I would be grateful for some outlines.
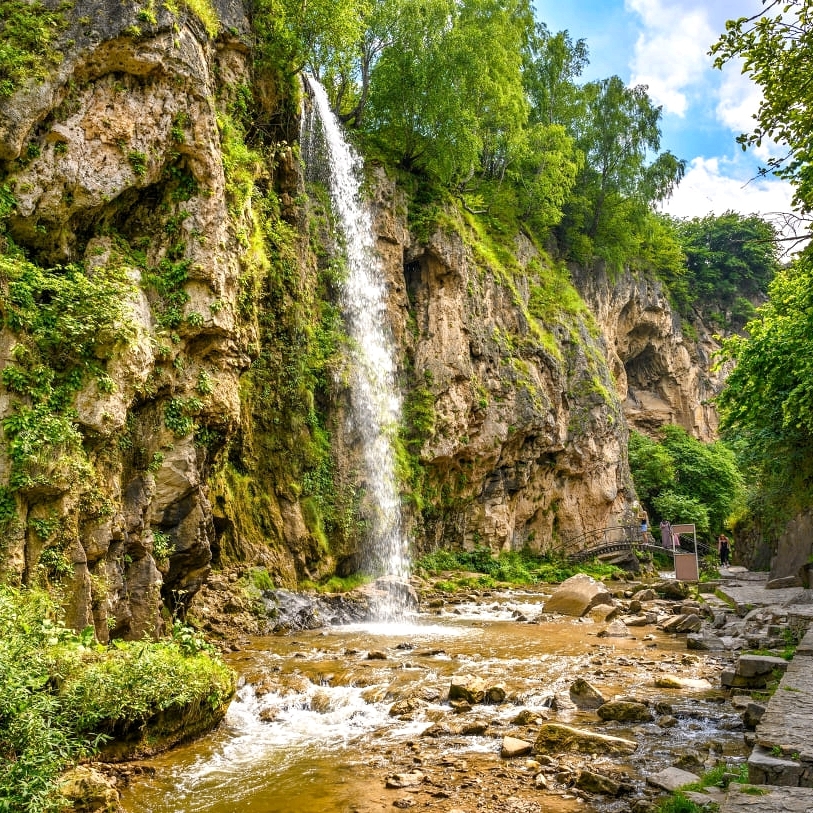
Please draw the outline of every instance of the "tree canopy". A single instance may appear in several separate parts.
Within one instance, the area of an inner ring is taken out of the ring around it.
[[[733,59],[742,59],[743,73],[750,76],[761,88],[762,96],[753,131],[738,138],[743,147],[758,146],[770,140],[788,148],[783,154],[768,160],[763,172],[771,172],[792,182],[795,188],[794,202],[805,214],[813,210],[813,86],[810,81],[810,67],[813,56],[813,4],[808,0],[763,0],[763,9],[758,15],[727,21],[725,32],[712,49],[718,68]]]
[[[686,281],[691,303],[700,309],[704,316],[718,322],[721,326],[739,329],[755,314],[755,308],[767,295],[768,286],[779,266],[776,233],[772,225],[757,215],[744,216],[729,210],[722,215],[709,214],[705,217],[674,221],[678,237],[686,258]]]

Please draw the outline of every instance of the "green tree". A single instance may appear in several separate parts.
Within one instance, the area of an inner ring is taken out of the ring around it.
[[[747,337],[734,336],[724,343],[724,352],[736,365],[718,399],[724,430],[740,450],[756,491],[754,500],[769,519],[788,515],[808,505],[813,497],[813,261],[808,251],[776,276],[769,288],[769,301],[759,309],[757,318],[747,325]]]
[[[767,295],[768,285],[779,265],[776,233],[773,226],[757,215],[745,216],[729,211],[719,216],[710,214],[702,218],[676,221],[676,230],[687,259],[687,279],[693,304],[702,309],[705,315],[713,315],[726,326],[740,328],[755,313],[753,303]]]
[[[463,184],[487,164],[491,172],[498,171],[498,157],[528,118],[521,77],[522,53],[528,30],[529,8],[526,0],[428,0],[419,4],[390,0],[378,18],[377,39],[387,43],[371,71],[369,96],[363,121],[365,129],[384,151],[406,169],[422,172],[446,185]]]
[[[643,86],[627,87],[618,76],[584,85],[584,115],[572,123],[577,144],[585,156],[585,163],[568,206],[560,234],[565,248],[577,260],[587,262],[598,256],[617,266],[636,255],[640,242],[639,236],[651,204],[666,198],[685,172],[685,163],[668,151],[660,154],[651,163],[647,163],[648,156],[660,148],[660,124],[661,108],[653,106]]]
[[[630,437],[629,452],[630,466],[638,495],[654,523],[663,519],[680,522],[695,522],[699,536],[718,534],[741,503],[744,491],[743,479],[732,451],[722,442],[705,444],[689,435],[682,427],[667,424],[661,428],[658,441],[633,432]]]
[[[733,59],[742,59],[743,73],[748,75],[761,87],[762,96],[754,130],[737,138],[744,148],[750,146],[760,146],[769,139],[787,147],[781,156],[769,159],[763,173],[771,172],[792,182],[795,187],[794,203],[806,214],[813,210],[813,86],[810,82],[810,65],[813,58],[813,4],[808,0],[763,0],[764,8],[759,14],[726,22],[726,31],[712,48],[716,66],[720,67]]]

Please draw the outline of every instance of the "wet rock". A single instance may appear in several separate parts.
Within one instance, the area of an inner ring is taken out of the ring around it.
[[[367,653],[367,660],[386,660],[388,655],[384,652],[379,650],[375,650]]]
[[[522,726],[539,724],[547,720],[548,716],[546,711],[524,709],[510,721],[513,725]]]
[[[621,783],[615,780],[610,777],[587,770],[581,770],[578,775],[575,782],[576,787],[588,793],[613,796],[617,796],[621,788]]]
[[[721,685],[726,688],[737,688],[760,689],[764,688],[775,678],[775,672],[784,672],[788,666],[788,661],[778,657],[754,655],[740,655],[734,669],[724,670],[721,674]]]
[[[663,715],[657,718],[656,723],[660,728],[671,728],[677,726],[678,722],[677,718],[672,715]]]
[[[685,599],[689,595],[690,589],[689,585],[683,582],[670,580],[665,580],[653,585],[653,590],[659,595],[665,598],[679,600]]]
[[[695,749],[686,749],[677,759],[674,767],[681,769],[688,772],[698,772],[702,771],[704,767],[704,763],[699,752]]]
[[[661,624],[662,631],[670,633],[696,633],[702,628],[702,619],[694,613],[688,614],[681,614]]]
[[[704,679],[697,679],[684,677],[677,675],[671,675],[663,674],[655,677],[654,682],[655,687],[660,688],[680,689],[691,690],[707,690],[713,688],[710,682]]]
[[[503,738],[500,753],[501,757],[508,759],[525,756],[531,753],[533,749],[533,744],[517,738],[507,736]]]
[[[750,730],[754,730],[764,714],[766,710],[766,706],[753,702],[749,702],[743,714],[742,718],[744,726]]]
[[[452,676],[450,684],[449,695],[449,700],[461,700],[471,704],[482,703],[485,698],[487,686],[485,680],[479,677],[466,674]]]
[[[605,721],[630,722],[651,722],[653,718],[652,712],[645,704],[633,701],[623,700],[614,700],[606,703],[597,709],[597,713],[600,718]]]
[[[653,601],[657,599],[657,594],[653,589],[649,588],[645,588],[633,594],[633,598],[640,603],[646,602]]]
[[[421,771],[416,770],[410,772],[390,775],[386,779],[386,787],[390,789],[401,789],[405,788],[416,787],[420,785],[424,782],[425,776]]]
[[[698,775],[681,769],[676,767],[668,767],[654,774],[647,776],[647,783],[655,787],[669,792],[673,792],[686,785],[700,781]]]
[[[547,778],[545,774],[541,773],[536,774],[534,778],[534,784],[535,788],[540,789],[547,789],[549,785]]]
[[[627,755],[633,753],[638,747],[637,743],[631,740],[601,734],[556,723],[546,723],[541,727],[534,745],[534,752],[544,754],[548,753],[557,754],[571,752],[586,754],[606,754],[613,755],[622,754]]]
[[[603,584],[584,574],[576,574],[566,580],[557,588],[544,605],[545,612],[562,614],[577,617],[581,617],[588,613],[591,609],[599,605],[614,605],[614,598]]]
[[[713,634],[704,629],[697,633],[688,633],[686,643],[688,649],[700,651],[723,651],[729,649],[724,640],[719,636]]]
[[[400,809],[407,809],[412,807],[417,803],[414,799],[409,797],[405,797],[395,800],[393,803],[393,807]]]
[[[605,629],[598,633],[598,637],[605,638],[628,638],[633,637],[623,622],[619,620],[615,621],[612,621]]]
[[[638,615],[630,615],[622,616],[620,620],[622,622],[628,627],[641,627],[650,624],[654,618],[651,621],[649,614],[640,614]]]
[[[451,729],[452,733],[462,736],[483,736],[487,731],[490,724],[486,721],[475,720],[475,721],[466,722],[458,726],[452,726]]]
[[[389,716],[393,717],[406,718],[411,717],[418,709],[423,707],[424,703],[416,697],[407,697],[396,702],[390,707]]]
[[[580,709],[597,709],[606,702],[604,696],[594,687],[584,679],[578,677],[571,685],[569,691],[569,695],[572,702]]]
[[[119,809],[119,793],[115,787],[114,781],[92,767],[81,765],[63,775],[60,788],[62,795],[71,805],[71,809],[80,813],[116,813]]]
[[[617,607],[606,604],[601,604],[592,608],[591,608],[587,614],[589,618],[598,623],[603,623],[611,620],[618,616],[620,612],[619,608]]]

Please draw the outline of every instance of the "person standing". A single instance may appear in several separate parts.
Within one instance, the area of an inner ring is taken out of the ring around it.
[[[721,564],[724,567],[729,567],[730,563],[730,542],[728,538],[724,533],[720,533],[717,540],[718,542],[718,552]]]

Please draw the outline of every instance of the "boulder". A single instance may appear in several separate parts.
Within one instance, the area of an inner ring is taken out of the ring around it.
[[[622,620],[611,621],[607,627],[598,633],[598,637],[605,638],[628,638],[633,637]]]
[[[651,588],[645,588],[633,594],[633,598],[639,602],[647,602],[656,600],[657,596],[656,592]]]
[[[482,678],[470,675],[456,675],[451,678],[449,693],[449,700],[462,700],[468,703],[482,703],[485,699],[487,688],[486,681]]]
[[[585,615],[593,608],[599,605],[607,605],[614,606],[614,599],[605,586],[591,577],[584,574],[576,574],[566,580],[557,588],[544,605],[544,611],[551,613],[557,613],[577,617],[581,617]]]
[[[655,787],[669,792],[673,792],[686,785],[698,782],[700,777],[696,774],[676,767],[669,767],[647,777],[647,783]]]
[[[119,805],[119,794],[111,780],[91,766],[80,765],[65,774],[61,780],[60,787],[61,794],[71,805],[70,809],[79,813],[115,813],[120,810]]]
[[[545,723],[540,729],[534,745],[534,752],[544,754],[559,754],[569,752],[585,754],[628,755],[634,753],[638,746],[636,742],[627,739],[605,735],[557,723]]]
[[[682,614],[675,616],[662,624],[661,627],[664,632],[673,633],[696,633],[702,628],[702,619],[693,612],[688,614]]]
[[[650,722],[654,719],[651,711],[645,704],[629,700],[613,700],[604,704],[597,709],[597,713],[600,718],[605,721],[630,722]]]
[[[387,777],[385,787],[392,789],[399,789],[412,787],[416,787],[423,783],[425,776],[421,771],[415,770],[407,773],[394,774]]]
[[[664,598],[680,600],[687,598],[690,592],[689,585],[681,581],[665,580],[654,585],[653,588],[656,593]]]
[[[610,777],[587,770],[581,770],[578,775],[575,782],[576,787],[588,793],[615,796],[619,794],[621,787],[621,783]]]
[[[509,736],[505,736],[502,741],[501,752],[501,757],[508,759],[527,755],[531,753],[533,749],[533,744],[524,740]]]
[[[605,697],[594,687],[584,679],[578,678],[570,685],[569,694],[571,700],[578,708],[590,710],[598,708],[607,702]]]

